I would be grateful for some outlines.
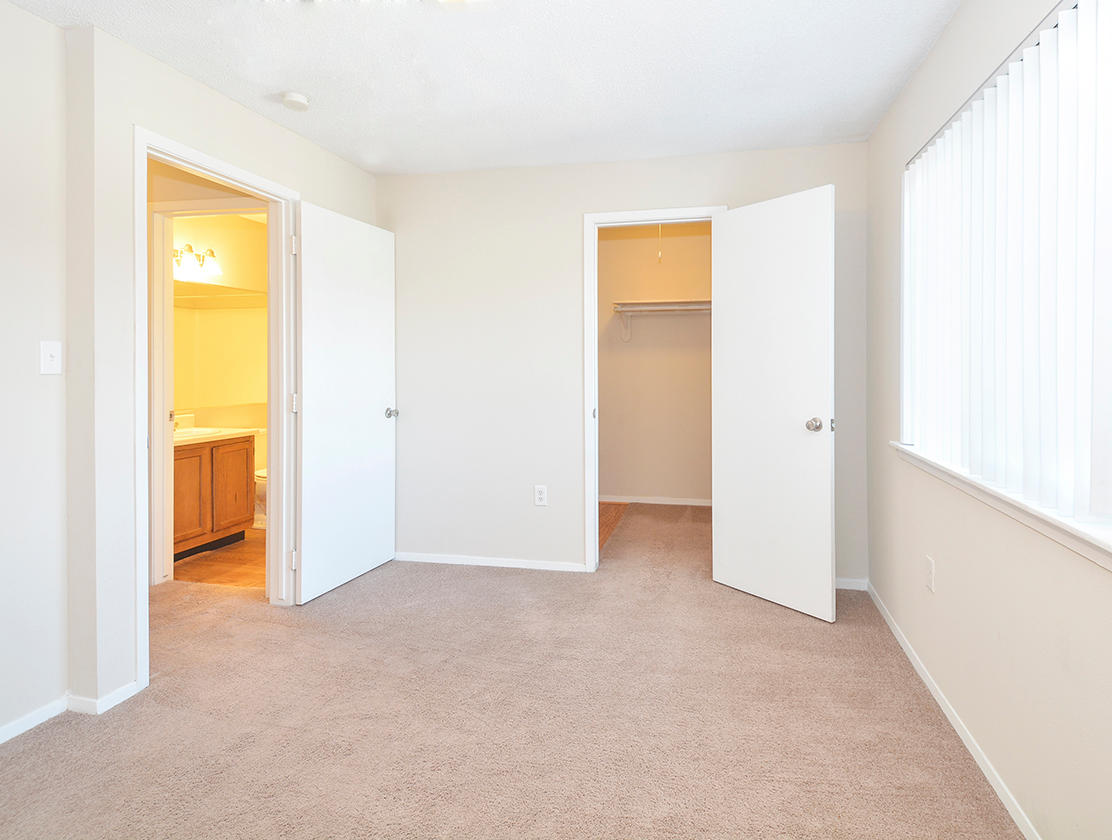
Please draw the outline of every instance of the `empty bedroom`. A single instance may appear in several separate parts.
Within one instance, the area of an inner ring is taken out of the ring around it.
[[[1112,750],[1112,329],[1112,0],[613,0],[605,4],[558,0],[0,0],[0,70],[9,81],[0,147],[5,305],[0,308],[5,476],[0,493],[8,599],[0,625],[0,838],[799,838],[1087,840],[1112,836],[1107,764]]]

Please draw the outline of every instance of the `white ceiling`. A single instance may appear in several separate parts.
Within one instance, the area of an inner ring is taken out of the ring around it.
[[[19,5],[62,26],[93,24],[351,161],[375,172],[428,172],[505,166],[617,160],[846,141],[866,138],[955,11],[960,0],[503,0],[442,4],[433,0],[159,0],[14,0]],[[282,107],[279,95],[292,88],[310,96],[311,110],[298,114]]]

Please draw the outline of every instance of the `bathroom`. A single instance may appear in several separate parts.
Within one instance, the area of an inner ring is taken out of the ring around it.
[[[175,580],[263,589],[266,583],[266,519],[268,363],[267,218],[265,208],[254,212],[211,212],[173,216],[171,257],[173,280],[172,320],[173,468],[173,576]]]

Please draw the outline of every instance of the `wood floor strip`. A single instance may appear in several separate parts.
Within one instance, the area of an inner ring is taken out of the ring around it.
[[[628,503],[599,502],[599,545],[601,549],[614,532],[626,511]]]
[[[174,568],[174,578],[177,580],[249,588],[265,588],[266,569],[265,530],[248,529],[244,540],[222,548],[202,553],[176,562]]]

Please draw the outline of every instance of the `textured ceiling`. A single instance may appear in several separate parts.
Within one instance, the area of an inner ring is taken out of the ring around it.
[[[430,0],[14,0],[19,5],[59,25],[95,25],[363,167],[378,172],[427,172],[504,166],[616,160],[845,141],[866,137],[959,5],[959,0],[506,0],[444,4]],[[280,106],[280,93],[292,89],[310,96],[311,110],[297,114]]]

